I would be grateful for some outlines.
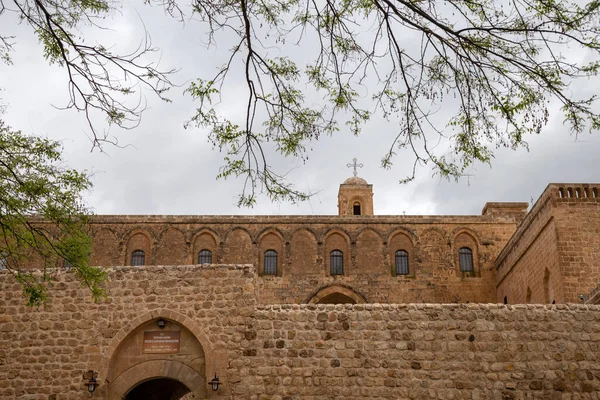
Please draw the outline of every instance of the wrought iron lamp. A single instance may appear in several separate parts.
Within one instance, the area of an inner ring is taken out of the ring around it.
[[[98,373],[93,371],[94,370],[88,370],[84,375],[84,379],[87,379],[88,381],[86,385],[89,393],[92,394],[99,385],[96,380]]]
[[[217,391],[220,384],[222,384],[222,382],[220,382],[218,377],[217,376],[216,372],[215,371],[215,375],[213,379],[209,382],[213,391]]]

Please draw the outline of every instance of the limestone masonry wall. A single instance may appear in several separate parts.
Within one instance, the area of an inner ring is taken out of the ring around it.
[[[600,184],[551,184],[546,189],[496,260],[497,276],[497,301],[502,302],[505,295],[510,303],[569,303],[580,302],[579,294],[587,298],[592,291],[600,285]]]
[[[79,285],[72,273],[58,272],[46,306],[36,309],[25,308],[19,284],[5,271],[0,272],[0,399],[89,399],[82,374],[89,369],[97,372],[100,385],[91,398],[115,400],[138,383],[154,376],[174,376],[201,397],[286,399],[301,398],[330,399],[339,398],[534,399],[597,399],[600,388],[600,307],[591,305],[530,305],[450,304],[260,305],[260,278],[252,266],[199,265],[191,266],[110,267],[110,297],[98,305],[91,302],[88,291]],[[136,343],[140,330],[155,330],[158,317],[166,320],[166,331],[182,331],[181,353],[144,356]],[[202,385],[216,372],[223,384],[217,393]]]

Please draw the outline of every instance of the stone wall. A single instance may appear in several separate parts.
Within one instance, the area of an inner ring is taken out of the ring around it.
[[[580,293],[587,297],[600,283],[600,185],[556,185],[555,194],[556,207],[555,212],[557,236],[559,252],[558,257],[562,272],[562,284],[565,302],[578,302]]]
[[[126,267],[107,268],[110,281],[108,298],[99,304],[92,303],[88,290],[80,285],[73,274],[57,271],[47,305],[38,309],[27,308],[21,293],[21,288],[7,271],[0,271],[0,399],[40,399],[49,400],[89,398],[82,376],[88,370],[99,372],[100,386],[94,396],[99,399],[108,399],[113,391],[135,383],[152,371],[162,374],[181,371],[178,379],[185,380],[187,372],[196,372],[203,379],[187,379],[199,386],[199,393],[213,394],[205,391],[205,378],[216,371],[225,376],[226,354],[232,349],[237,349],[248,318],[255,313],[256,297],[255,276],[252,267],[224,266],[212,266]],[[172,330],[182,330],[182,341],[191,333],[200,344],[201,350],[194,344],[182,344],[181,354],[168,355],[160,362],[150,355],[140,355],[129,350],[129,340],[136,341],[136,332],[160,317],[179,327]],[[199,367],[196,359],[185,359],[187,354],[202,358],[205,364]],[[134,373],[119,379],[118,374],[129,368]],[[138,370],[131,367],[137,363],[144,367]],[[113,379],[110,385],[106,378]]]
[[[584,184],[551,184],[546,189],[496,260],[497,276],[497,301],[502,302],[505,296],[509,303],[572,303],[581,302],[579,295],[587,297],[600,283],[600,185]]]
[[[315,398],[490,399],[596,399],[600,390],[600,308],[593,306],[555,306],[453,305],[276,305],[259,307],[254,317],[251,339],[241,343],[248,355],[232,362],[234,386],[233,393],[243,397],[268,395],[274,398],[294,398],[311,396]]]
[[[97,371],[100,385],[92,398],[115,400],[138,383],[158,375],[175,377],[203,396],[230,398],[372,398],[503,399],[569,398],[594,399],[600,390],[600,307],[591,305],[525,305],[453,304],[259,305],[260,279],[252,266],[208,266],[110,268],[110,297],[98,305],[91,302],[87,290],[82,288],[71,273],[58,272],[47,305],[39,309],[26,309],[19,287],[6,271],[0,272],[0,399],[89,399],[82,375],[87,370]],[[140,329],[152,329],[158,317],[167,320],[167,329],[184,331],[182,354],[143,358],[136,342]],[[216,372],[223,384],[217,393],[201,385]],[[197,358],[185,360],[187,353]],[[203,357],[204,367],[197,365]]]

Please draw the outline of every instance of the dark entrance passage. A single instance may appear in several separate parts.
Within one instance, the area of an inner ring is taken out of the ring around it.
[[[125,398],[127,400],[178,400],[191,391],[186,386],[177,380],[166,378],[159,378],[146,381],[137,386],[128,393]]]
[[[321,304],[356,304],[355,300],[341,293],[332,293],[320,299],[318,303]]]

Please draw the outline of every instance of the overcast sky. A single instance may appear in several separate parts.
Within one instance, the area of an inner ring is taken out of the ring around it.
[[[163,68],[180,68],[173,80],[182,86],[171,90],[172,104],[163,103],[147,94],[148,107],[139,127],[131,131],[110,130],[124,148],[106,147],[104,153],[90,150],[91,146],[83,117],[72,110],[61,111],[54,108],[67,104],[66,71],[58,66],[49,66],[42,56],[42,50],[28,26],[18,25],[12,16],[2,15],[2,34],[17,36],[12,66],[0,66],[0,98],[8,107],[4,119],[14,128],[63,141],[67,166],[91,171],[94,187],[87,196],[88,203],[97,214],[336,214],[338,185],[353,174],[346,166],[355,156],[364,166],[358,174],[374,186],[374,212],[380,215],[405,214],[479,214],[487,201],[535,201],[549,182],[599,182],[600,133],[570,136],[559,114],[554,113],[541,135],[527,138],[531,150],[497,150],[491,169],[486,165],[475,166],[469,177],[458,182],[441,180],[427,167],[419,168],[416,181],[402,185],[397,182],[411,172],[412,154],[400,154],[392,171],[381,169],[380,161],[396,132],[396,125],[375,117],[357,138],[344,129],[330,137],[323,137],[314,143],[306,165],[296,160],[271,157],[271,164],[280,172],[286,172],[299,189],[316,193],[310,200],[302,204],[270,203],[266,197],[260,197],[254,209],[238,209],[235,204],[243,181],[232,178],[226,181],[215,179],[224,156],[207,141],[207,132],[197,128],[184,129],[183,124],[193,113],[196,105],[183,92],[187,82],[208,73],[223,62],[227,44],[207,49],[200,39],[206,36],[201,27],[190,20],[184,25],[164,17],[161,9],[146,7],[141,4],[126,6],[106,24],[113,29],[102,33],[102,42],[115,43],[115,49],[132,49],[143,34],[142,19],[152,36],[153,44],[162,50],[159,55]],[[599,92],[600,84],[595,81],[583,81],[572,87],[573,91]],[[241,85],[238,94],[224,99],[234,113],[245,93]],[[235,83],[231,93],[236,93]]]

